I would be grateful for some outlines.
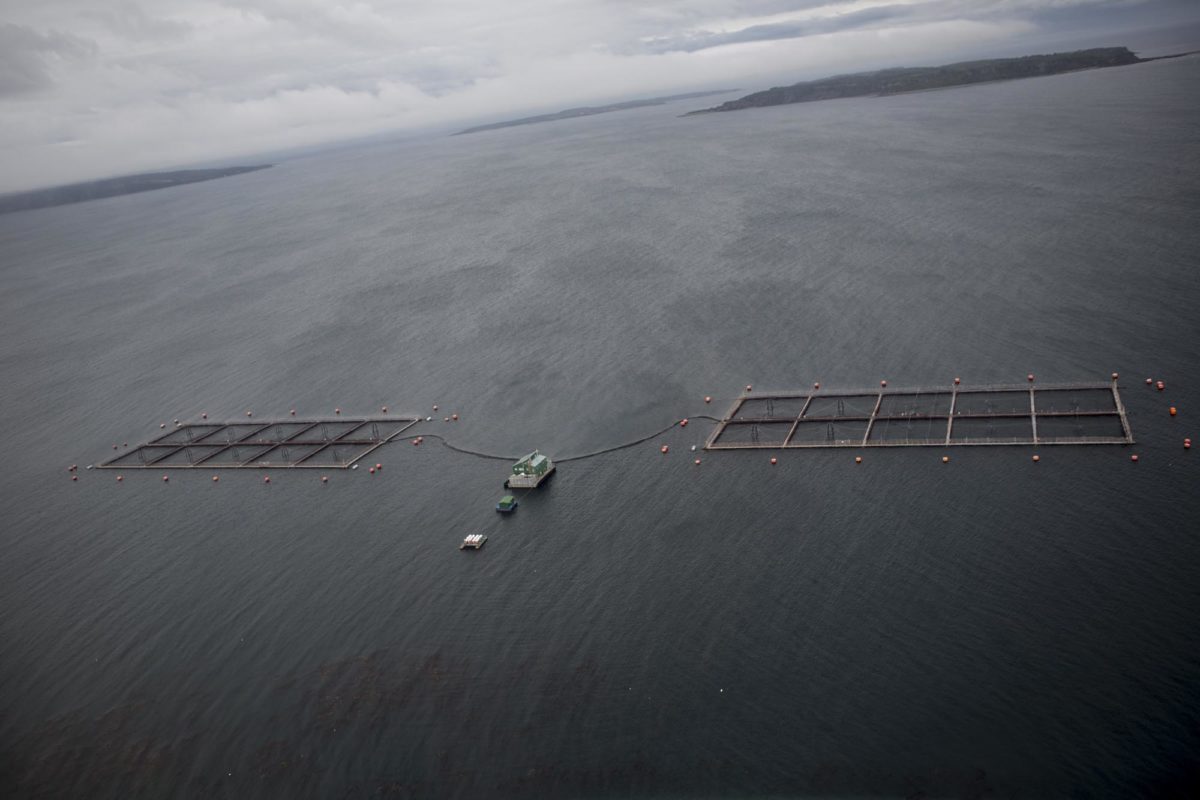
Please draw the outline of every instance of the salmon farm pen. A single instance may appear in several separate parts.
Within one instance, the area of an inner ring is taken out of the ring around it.
[[[183,424],[149,442],[98,465],[99,468],[126,469],[146,468],[161,469],[201,468],[210,469],[348,468],[379,447],[393,440],[419,421],[419,417],[345,418],[340,416],[334,419],[289,419],[245,422]]]
[[[820,391],[749,392],[740,396],[704,444],[706,450],[904,446],[1133,444],[1134,440],[1116,382],[1039,385],[1029,384],[902,388],[856,391]]]

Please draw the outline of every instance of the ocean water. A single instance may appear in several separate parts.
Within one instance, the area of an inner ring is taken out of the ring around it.
[[[1200,452],[1181,449],[1200,419],[1200,58],[879,99],[856,99],[681,119],[678,104],[468,136],[406,140],[295,158],[262,173],[0,218],[0,407],[5,425],[0,576],[0,791],[7,797],[1089,797],[1184,796],[1200,782]],[[382,473],[275,471],[268,487],[257,473],[125,474],[81,469],[181,418],[375,412],[379,407],[440,416],[417,429],[490,454],[571,456],[640,437],[685,416],[724,411],[747,382],[758,388],[893,386],[1024,380],[1102,380],[1119,371],[1136,446],[1043,448],[1036,467],[1026,447],[931,449],[828,451],[706,454],[697,467],[689,450],[712,430],[704,419],[634,448],[569,464],[507,519],[493,512],[507,466],[426,443],[377,450]],[[478,554],[456,550],[471,531],[491,537]]]

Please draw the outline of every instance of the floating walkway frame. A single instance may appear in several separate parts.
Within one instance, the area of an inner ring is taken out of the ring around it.
[[[857,391],[820,391],[748,392],[739,397],[705,443],[705,450],[911,446],[1132,444],[1134,440],[1115,380],[1103,383],[989,385],[903,388]]]
[[[272,420],[181,424],[155,439],[124,452],[97,467],[115,469],[260,469],[299,468],[342,469],[350,467],[379,447],[395,439],[422,418],[398,416],[350,418],[338,416],[333,418],[299,420],[294,417]]]

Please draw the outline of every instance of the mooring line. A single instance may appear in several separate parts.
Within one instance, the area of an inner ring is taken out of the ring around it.
[[[663,428],[653,433],[628,442],[584,454],[554,459],[558,463],[568,463],[587,459],[629,448],[655,439],[681,424],[678,420]],[[436,439],[449,449],[459,453],[489,460],[515,461],[521,457],[486,453],[454,445],[441,435],[432,433],[417,435]],[[722,421],[715,417],[703,414],[687,418],[691,420],[701,419],[717,423]],[[400,438],[410,439],[415,437],[405,436]]]

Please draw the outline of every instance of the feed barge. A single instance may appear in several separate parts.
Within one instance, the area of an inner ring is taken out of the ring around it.
[[[511,473],[505,482],[504,487],[515,489],[520,488],[529,489],[536,488],[553,474],[556,468],[551,459],[536,450],[517,461],[511,468]]]

